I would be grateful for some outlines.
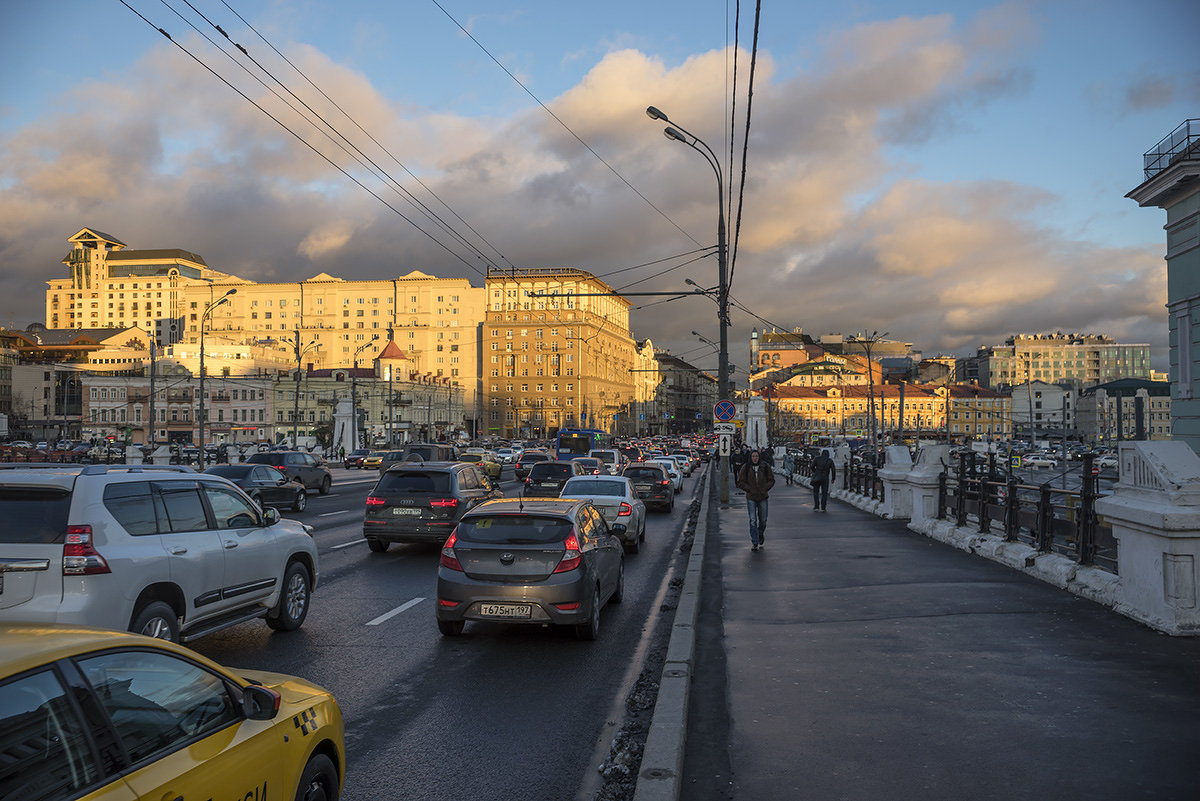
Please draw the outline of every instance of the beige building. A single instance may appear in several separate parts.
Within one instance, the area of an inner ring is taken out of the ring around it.
[[[858,384],[815,387],[776,386],[767,391],[773,438],[786,437],[807,442],[818,436],[843,435],[850,437],[868,437],[870,428],[872,394],[876,430],[883,435],[901,433],[906,437],[921,436],[945,437],[948,419],[950,437],[958,442],[967,439],[1007,439],[1011,434],[1011,402],[1007,395],[973,385],[940,386],[915,384],[893,384],[877,385],[872,389]]]
[[[480,433],[501,437],[548,436],[555,429],[573,427],[597,428],[610,431],[636,406],[634,371],[638,363],[637,346],[629,332],[629,301],[611,294],[612,288],[589,273],[572,267],[490,272],[486,282],[487,305],[482,328],[481,377],[484,406]]]
[[[209,268],[199,255],[180,250],[132,250],[113,236],[86,227],[69,239],[72,248],[65,259],[72,277],[47,282],[46,321],[51,328],[138,327],[154,333],[158,343],[198,345],[203,328],[206,352],[256,347],[277,351],[276,358],[262,356],[259,361],[296,365],[296,344],[300,344],[302,369],[331,369],[374,358],[383,347],[389,327],[418,374],[462,385],[468,411],[475,407],[479,321],[483,318],[485,290],[464,279],[442,279],[417,271],[391,279],[352,281],[322,273],[300,282],[258,283]],[[226,301],[206,311],[232,289]]]
[[[1106,336],[1070,333],[1021,334],[1008,338],[1003,346],[980,347],[977,355],[979,383],[995,389],[1002,389],[1027,382],[1068,383],[1080,388],[1123,378],[1150,379],[1150,345],[1118,343]]]

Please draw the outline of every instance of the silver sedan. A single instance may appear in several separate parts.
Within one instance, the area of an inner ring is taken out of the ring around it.
[[[626,553],[637,553],[641,542],[645,541],[646,510],[630,480],[623,476],[601,475],[574,476],[565,483],[560,493],[561,498],[588,500],[601,514],[610,527],[619,524],[626,528],[621,537]]]

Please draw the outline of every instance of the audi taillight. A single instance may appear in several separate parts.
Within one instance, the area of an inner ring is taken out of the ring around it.
[[[63,555],[62,575],[85,575],[106,574],[112,572],[105,560],[94,547],[92,543],[92,529],[90,525],[67,526]]]
[[[374,496],[368,496],[366,499],[366,508],[375,508],[384,506],[386,502],[385,498]]]
[[[582,555],[578,541],[573,531],[567,537],[564,542],[565,551],[559,563],[555,568],[554,573],[566,572],[578,568],[582,560]]]
[[[432,508],[455,508],[458,504],[458,499],[454,498],[449,498],[447,499],[431,499],[429,502]]]
[[[618,516],[628,516],[632,514],[632,509],[631,505],[625,502],[622,502],[619,507]]]
[[[457,540],[456,529],[450,536],[444,545],[441,551],[440,560],[441,565],[451,570],[464,572],[460,564],[454,549]]]
[[[671,482],[668,480],[664,480],[660,482],[662,486],[668,486]]]

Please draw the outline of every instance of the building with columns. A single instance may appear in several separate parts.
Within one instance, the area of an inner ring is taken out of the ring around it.
[[[1126,195],[1143,207],[1158,207],[1166,211],[1167,310],[1168,316],[1172,429],[1174,438],[1187,442],[1194,451],[1200,453],[1200,118],[1185,121],[1143,156],[1144,182]]]

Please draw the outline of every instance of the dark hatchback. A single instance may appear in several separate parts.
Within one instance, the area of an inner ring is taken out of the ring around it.
[[[401,462],[385,471],[367,497],[363,532],[371,551],[383,553],[392,542],[444,542],[465,512],[485,501],[504,496],[475,465],[464,463],[436,462],[417,463]]]
[[[675,491],[673,482],[663,466],[655,463],[635,463],[626,467],[620,474],[630,480],[639,498],[645,503],[646,507],[668,512],[673,511]]]
[[[548,453],[544,451],[524,451],[520,455],[515,463],[514,469],[515,477],[522,480],[528,477],[531,467],[535,464],[541,462],[550,461],[553,457]]]
[[[324,462],[311,454],[299,451],[274,451],[253,454],[246,460],[246,464],[262,464],[267,465],[301,482],[307,489],[317,489],[322,496],[329,493],[332,483],[331,473]]]
[[[609,527],[598,510],[589,501],[577,499],[502,500],[485,503],[465,515],[443,547],[438,571],[436,617],[439,632],[447,636],[460,635],[467,620],[546,625],[572,625],[578,638],[593,640],[599,635],[600,611],[606,602],[621,602],[624,586],[622,526]]]
[[[285,507],[297,512],[303,511],[307,504],[307,493],[303,484],[279,471],[268,466],[255,464],[236,464],[234,465],[216,465],[205,470],[204,473],[216,475],[230,480],[244,491],[261,507]]]
[[[592,471],[576,460],[564,461],[539,461],[531,466],[523,488],[523,494],[527,497],[558,497],[563,487],[571,477],[583,475],[591,475]]]

